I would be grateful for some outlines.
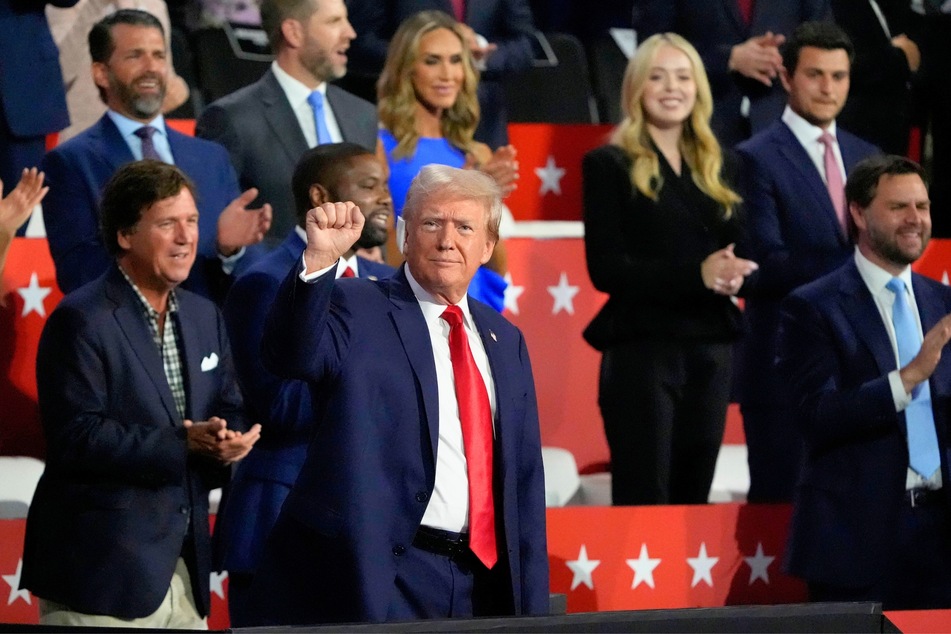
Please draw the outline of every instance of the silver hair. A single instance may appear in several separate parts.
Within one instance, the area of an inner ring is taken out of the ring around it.
[[[407,194],[403,210],[404,221],[410,223],[415,215],[427,202],[435,199],[452,200],[465,199],[481,203],[487,214],[486,228],[489,236],[496,243],[499,239],[499,227],[502,212],[501,189],[491,177],[481,171],[469,169],[462,169],[440,164],[430,164],[422,168],[413,180]]]

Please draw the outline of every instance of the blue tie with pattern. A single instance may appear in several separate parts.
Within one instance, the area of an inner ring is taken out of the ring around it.
[[[308,97],[308,102],[312,107],[314,112],[315,126],[318,144],[333,143],[326,121],[323,105],[323,96],[320,91],[314,90]]]
[[[917,386],[912,393],[912,401],[905,410],[910,467],[927,479],[940,467],[940,456],[932,409],[929,381],[925,381]],[[901,367],[906,366],[919,352],[921,345],[921,339],[915,318],[909,305],[905,282],[898,278],[892,278],[885,287],[895,294],[892,316]]]

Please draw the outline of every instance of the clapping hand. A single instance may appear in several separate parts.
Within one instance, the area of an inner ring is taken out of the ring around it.
[[[246,456],[260,437],[261,424],[255,424],[246,432],[242,432],[228,429],[226,421],[220,417],[212,416],[209,420],[196,422],[186,419],[183,424],[187,431],[187,439],[189,451],[210,457],[225,465],[231,464],[240,460]]]
[[[0,238],[12,239],[16,231],[28,218],[35,207],[45,196],[50,187],[43,187],[44,173],[34,168],[23,170],[20,180],[14,189],[4,198],[3,193],[3,184],[0,180]]]
[[[705,286],[716,293],[722,295],[733,296],[739,291],[746,277],[759,268],[758,264],[753,261],[737,257],[734,253],[734,245],[730,244],[726,247],[710,254],[701,264],[701,275]]]
[[[256,244],[262,240],[271,226],[272,216],[272,209],[270,204],[265,203],[262,207],[255,209],[248,208],[249,204],[257,197],[259,191],[255,188],[250,188],[237,197],[223,210],[218,219],[217,228],[217,250],[224,256],[234,255],[240,248]]]

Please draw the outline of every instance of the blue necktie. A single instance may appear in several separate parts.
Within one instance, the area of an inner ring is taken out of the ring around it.
[[[323,96],[320,92],[315,90],[308,97],[308,102],[313,109],[317,136],[317,143],[320,144],[332,143],[333,141],[326,123],[323,106]]]
[[[927,479],[940,467],[940,456],[932,409],[929,382],[925,381],[915,388],[912,393],[912,401],[905,410],[910,467]],[[914,316],[908,302],[905,282],[898,278],[892,278],[885,287],[895,294],[892,317],[901,368],[905,366],[920,352],[921,340]]]

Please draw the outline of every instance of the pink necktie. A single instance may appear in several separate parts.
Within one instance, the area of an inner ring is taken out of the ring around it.
[[[449,345],[462,431],[467,468],[469,493],[469,533],[470,549],[485,566],[491,569],[497,561],[497,551],[493,494],[493,435],[490,403],[484,381],[472,355],[463,323],[462,312],[458,306],[448,306],[441,317],[450,324]]]
[[[451,2],[454,16],[458,22],[465,22],[465,0],[452,0]]]
[[[846,205],[843,179],[836,159],[834,150],[835,138],[827,131],[820,136],[819,140],[824,146],[824,167],[826,178],[826,184],[829,195],[841,227],[847,233]]]

